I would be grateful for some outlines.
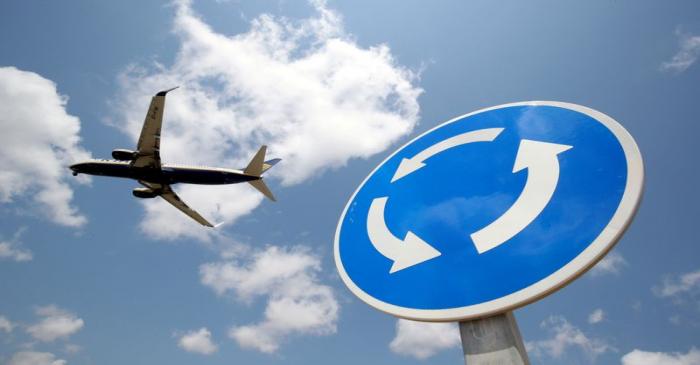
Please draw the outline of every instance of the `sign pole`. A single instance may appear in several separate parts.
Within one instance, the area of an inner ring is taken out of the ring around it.
[[[465,363],[469,365],[531,365],[528,358],[513,312],[507,312],[490,317],[459,322],[460,332]]]

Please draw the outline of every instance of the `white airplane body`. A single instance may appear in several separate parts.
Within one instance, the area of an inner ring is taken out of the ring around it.
[[[248,182],[267,197],[274,201],[274,197],[263,181],[262,174],[281,160],[277,159],[265,161],[266,146],[262,146],[250,162],[247,167],[241,170],[169,164],[162,164],[160,158],[160,136],[165,96],[171,89],[159,92],[153,97],[135,151],[120,149],[113,150],[112,155],[115,160],[94,159],[74,164],[70,166],[74,176],[80,173],[102,176],[129,178],[136,180],[145,187],[133,189],[133,195],[139,198],[153,198],[160,196],[169,203],[201,224],[210,227],[214,226],[180,199],[170,186],[174,184],[181,183],[215,185]]]

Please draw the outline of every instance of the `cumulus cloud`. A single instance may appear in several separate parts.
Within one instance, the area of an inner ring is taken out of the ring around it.
[[[22,351],[14,354],[9,361],[7,365],[65,365],[67,362],[61,359],[57,359],[55,355],[51,353],[45,352],[26,351]]]
[[[211,339],[211,333],[208,329],[203,327],[195,331],[190,331],[181,336],[178,342],[178,346],[189,352],[193,352],[208,355],[217,351],[218,347]]]
[[[64,352],[68,354],[75,354],[81,351],[82,351],[82,347],[76,344],[71,344],[69,343],[64,346]]]
[[[37,205],[36,212],[61,225],[76,227],[86,223],[86,218],[71,204],[73,192],[67,180],[70,176],[67,166],[76,161],[89,158],[89,154],[79,146],[80,120],[66,112],[67,97],[58,93],[56,86],[53,82],[33,72],[23,71],[13,67],[0,67],[0,158],[0,203],[8,203],[28,199],[35,204],[27,203],[27,207]],[[76,179],[83,182],[87,179]]]
[[[636,349],[624,355],[621,360],[622,365],[700,365],[700,350],[693,347],[686,353],[679,353],[649,352]]]
[[[281,157],[283,162],[267,173],[285,185],[296,184],[318,175],[324,170],[341,167],[351,158],[365,158],[382,151],[412,130],[417,122],[419,111],[417,99],[422,90],[414,85],[418,75],[397,63],[386,45],[361,48],[344,29],[341,17],[322,1],[312,2],[316,14],[307,19],[295,20],[264,14],[252,20],[248,31],[234,35],[221,34],[213,29],[194,12],[189,1],[182,0],[175,3],[174,30],[181,44],[173,65],[131,66],[120,77],[121,90],[115,106],[118,116],[113,123],[137,140],[150,97],[157,91],[175,85],[183,86],[167,96],[161,152],[164,161],[216,165],[239,168],[244,167],[260,145],[268,144],[270,156]],[[250,212],[262,202],[262,196],[247,186],[178,186],[178,193],[208,218],[229,223]],[[146,201],[146,218],[141,226],[154,237],[169,239],[185,236],[207,239],[185,216],[160,201]]]
[[[14,327],[14,324],[8,319],[4,316],[0,315],[0,331],[4,331],[5,333],[9,333],[13,331]]]
[[[608,254],[593,267],[590,272],[593,277],[602,276],[608,274],[619,274],[623,267],[629,265],[622,255],[617,252],[612,252]]]
[[[12,239],[4,241],[0,240],[0,259],[9,259],[17,262],[21,262],[28,261],[32,260],[33,256],[31,251],[22,248],[23,244],[20,239],[26,228],[19,228],[13,236]]]
[[[605,317],[605,313],[602,309],[598,308],[593,311],[588,317],[588,323],[591,324],[595,324],[599,323],[603,321]]]
[[[36,308],[36,315],[41,317],[40,321],[33,325],[27,327],[27,332],[36,339],[45,342],[51,342],[60,338],[66,338],[79,331],[84,325],[84,321],[74,314],[52,305]]]
[[[680,275],[677,277],[666,277],[661,285],[653,287],[652,290],[657,297],[667,298],[671,298],[677,301],[683,301],[685,297],[692,297],[697,295],[700,291],[700,270],[694,271]]]
[[[551,334],[550,338],[543,340],[527,342],[526,347],[528,352],[540,357],[544,355],[557,359],[562,357],[569,348],[577,348],[587,356],[592,359],[606,352],[615,350],[604,341],[599,339],[589,337],[562,316],[551,316],[541,323],[540,327],[547,330]]]
[[[680,30],[676,30],[676,36],[677,34],[680,49],[672,58],[671,60],[663,63],[660,68],[664,71],[670,71],[679,73],[684,71],[694,64],[700,55],[700,35],[693,35],[681,32]]]
[[[390,345],[391,351],[401,355],[414,357],[420,359],[424,359],[434,355],[440,351],[460,345],[461,341],[458,326],[454,323],[433,323],[421,322],[399,319],[396,323],[396,334]]]
[[[311,254],[308,249],[299,246],[290,248],[270,247],[225,261],[205,264],[200,267],[200,276],[202,283],[221,295],[230,293],[243,302],[250,303],[257,298],[264,297],[267,301],[264,313],[264,319],[257,323],[232,327],[228,335],[242,347],[254,349],[268,353],[276,352],[284,340],[295,334],[325,335],[335,333],[339,306],[331,288],[320,283],[317,275],[321,268],[319,258]]]

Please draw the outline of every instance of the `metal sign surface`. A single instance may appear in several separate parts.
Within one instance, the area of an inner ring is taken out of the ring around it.
[[[335,238],[335,261],[342,280],[356,296],[377,309],[404,318],[432,321],[453,321],[480,317],[509,310],[536,300],[567,284],[591,267],[609,251],[628,226],[637,208],[643,188],[643,164],[637,145],[627,131],[613,119],[592,109],[569,103],[536,101],[502,105],[461,116],[438,126],[406,144],[380,164],[364,181],[350,199],[340,219]]]

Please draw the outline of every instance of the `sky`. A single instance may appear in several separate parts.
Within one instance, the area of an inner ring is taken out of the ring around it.
[[[377,164],[410,139],[453,117],[494,105],[525,100],[555,100],[585,105],[614,117],[635,137],[644,158],[646,176],[644,198],[633,224],[611,253],[581,278],[546,298],[514,311],[533,364],[700,365],[700,250],[694,229],[700,216],[695,138],[700,134],[700,5],[695,1],[448,1],[426,2],[351,1],[124,1],[116,2],[72,1],[60,2],[4,1],[0,10],[0,364],[356,364],[457,364],[463,362],[456,323],[414,323],[377,312],[353,296],[339,278],[333,260],[333,238],[338,219],[351,194]],[[273,204],[247,185],[175,187],[179,195],[204,216],[224,225],[207,231],[162,201],[134,199],[135,181],[70,175],[67,165],[89,158],[109,158],[113,148],[134,148],[150,98],[156,91],[181,86],[167,96],[162,143],[163,161],[242,168],[261,144],[268,144],[270,156],[283,158],[265,179],[279,200]]]

